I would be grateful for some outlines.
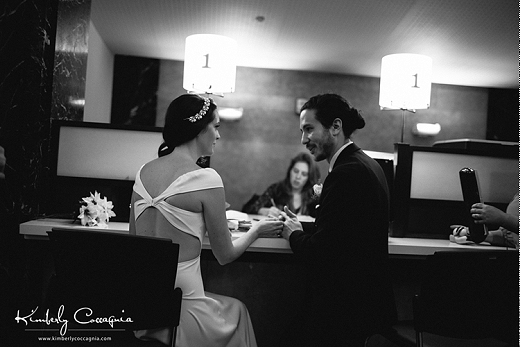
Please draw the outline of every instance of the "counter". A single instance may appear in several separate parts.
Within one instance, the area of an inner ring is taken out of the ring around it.
[[[491,246],[487,244],[471,245],[461,245],[453,243],[448,240],[436,239],[404,238],[400,238],[388,237],[389,255],[420,256],[424,256],[435,253],[436,251],[455,250],[465,249],[470,250],[505,250],[507,248]],[[70,220],[58,219],[39,219],[20,224],[20,233],[27,239],[48,239],[47,234],[53,227],[70,228],[81,230],[93,230],[102,232],[129,233],[129,224],[121,222],[109,222],[108,228],[104,229],[83,226]],[[247,251],[248,252],[279,253],[292,253],[289,242],[282,238],[259,238],[251,244]],[[210,249],[209,239],[205,236],[202,247],[204,249]],[[243,233],[239,232],[232,232],[232,238],[239,238]]]

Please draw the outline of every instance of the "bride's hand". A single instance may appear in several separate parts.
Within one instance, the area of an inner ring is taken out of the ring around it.
[[[274,237],[279,236],[281,232],[283,227],[283,222],[276,218],[268,217],[259,221],[255,224],[253,228],[255,228],[257,233],[258,237]]]

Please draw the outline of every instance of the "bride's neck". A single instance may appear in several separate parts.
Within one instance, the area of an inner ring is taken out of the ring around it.
[[[200,157],[197,150],[195,145],[191,141],[189,142],[176,147],[172,153],[176,156],[174,157],[180,158],[194,162],[196,162]]]

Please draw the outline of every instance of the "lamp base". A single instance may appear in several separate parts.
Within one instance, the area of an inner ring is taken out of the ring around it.
[[[402,119],[401,139],[400,143],[404,143],[404,135],[406,120],[406,111],[413,113],[417,112],[416,111],[415,109],[401,109]]]

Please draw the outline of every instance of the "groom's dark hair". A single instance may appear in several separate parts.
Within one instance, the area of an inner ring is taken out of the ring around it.
[[[330,93],[328,94],[320,94],[312,97],[301,107],[300,114],[303,110],[310,109],[315,110],[317,120],[327,129],[331,127],[334,120],[338,117],[342,122],[342,127],[344,135],[348,138],[357,129],[362,129],[365,125],[365,121],[358,110],[352,107],[348,101],[340,95]]]

